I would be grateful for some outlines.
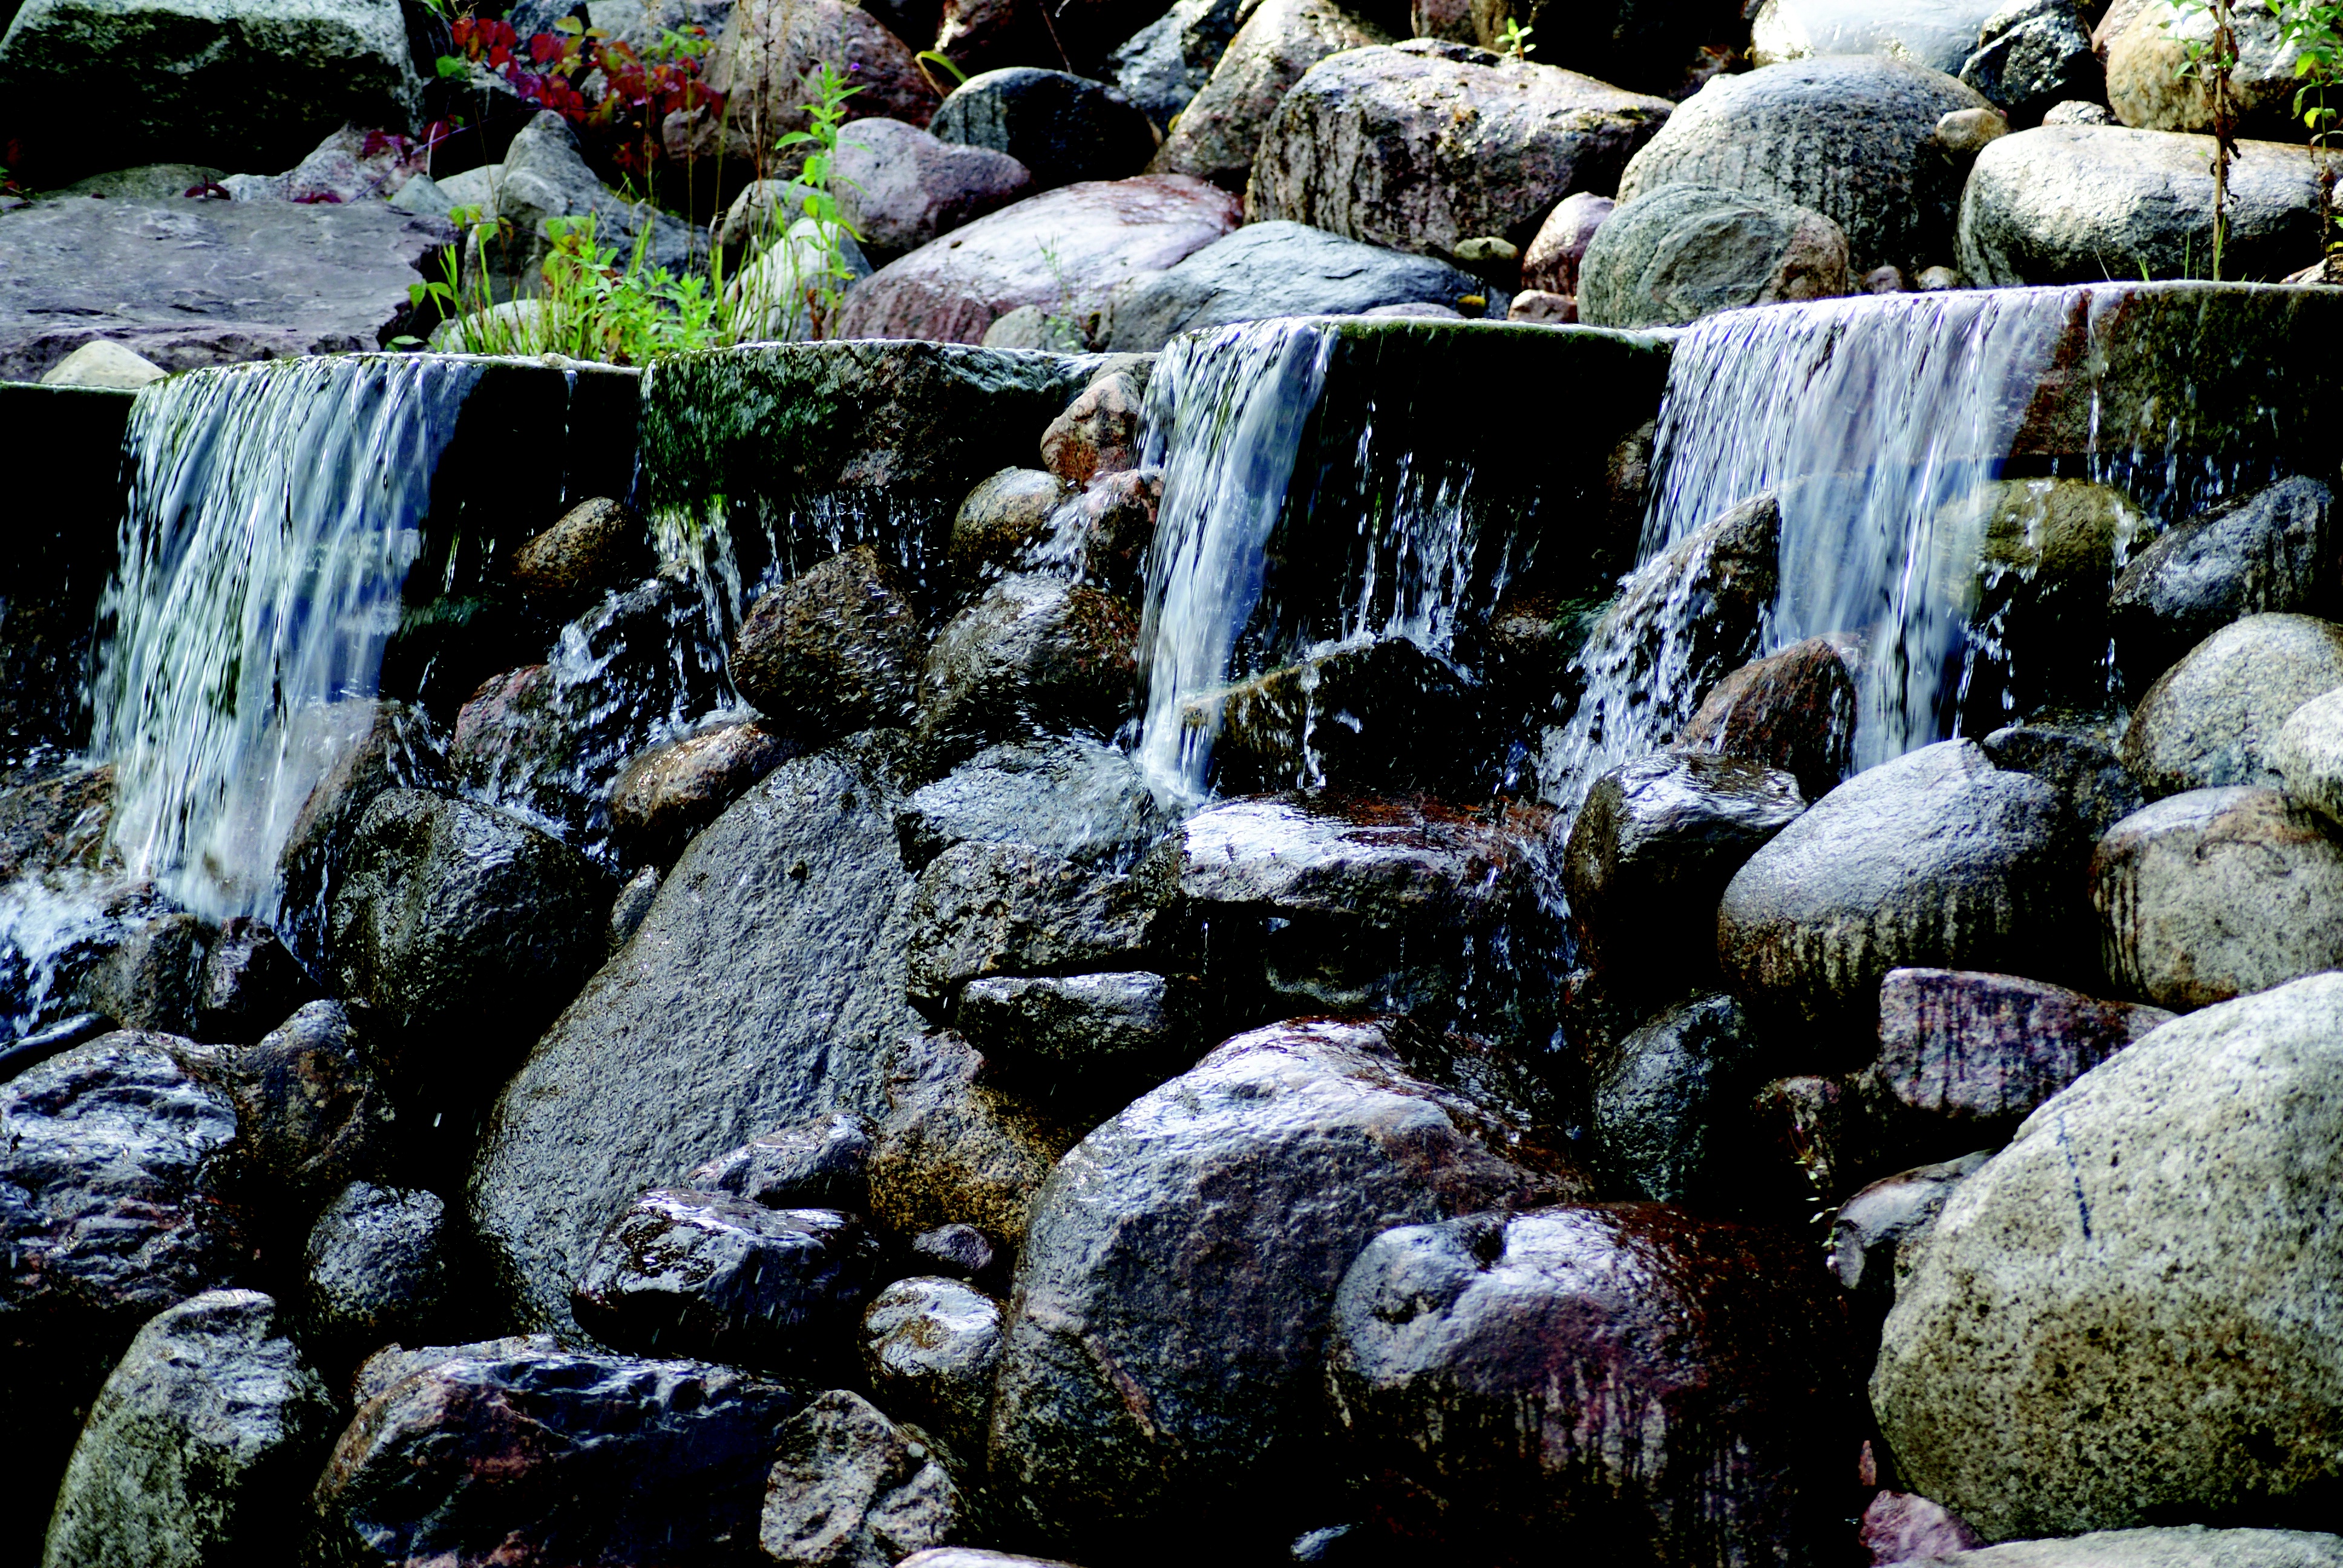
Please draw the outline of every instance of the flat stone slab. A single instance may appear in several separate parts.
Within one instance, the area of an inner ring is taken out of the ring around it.
[[[408,292],[433,248],[454,240],[447,221],[374,204],[242,203],[184,198],[149,202],[80,196],[43,202],[0,216],[0,380],[34,380],[85,342],[101,337],[121,344],[169,371],[295,355],[376,349],[393,336],[411,305]]]

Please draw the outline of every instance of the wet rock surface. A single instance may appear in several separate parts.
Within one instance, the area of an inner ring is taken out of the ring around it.
[[[986,746],[1071,729],[1110,734],[1135,701],[1137,615],[1127,604],[1098,590],[1051,577],[1023,575],[1002,580],[938,632],[919,678],[918,730],[924,744],[941,760],[970,757]]]
[[[1976,49],[1959,68],[1958,76],[2009,116],[2014,126],[2025,127],[2039,123],[2045,114],[2062,102],[2095,99],[2105,90],[2105,74],[2092,48],[2090,32],[2082,13],[2058,0],[2019,0],[1997,8],[1979,29]]]
[[[891,1408],[930,1427],[957,1451],[979,1456],[983,1452],[989,1402],[1001,1348],[1002,1303],[958,1279],[917,1276],[890,1283],[872,1299],[861,1322],[861,1357],[874,1393]]]
[[[1916,1167],[1867,1184],[1839,1207],[1831,1222],[1829,1258],[1832,1271],[1848,1294],[1870,1304],[1882,1315],[1893,1302],[1903,1250],[1923,1239],[1960,1182],[1975,1173],[1992,1157],[1989,1151],[1976,1151],[1952,1161]]]
[[[1417,1504],[1423,1529],[1458,1551],[1513,1554],[1558,1528],[1621,1561],[1684,1563],[1759,1547],[1795,1555],[1832,1502],[1825,1435],[1845,1397],[1833,1304],[1822,1296],[1794,1242],[1765,1232],[1689,1220],[1660,1207],[1554,1208],[1392,1229],[1370,1242],[1346,1273],[1334,1303],[1326,1374],[1334,1413],[1397,1514]]]
[[[2217,1562],[2225,1568],[2322,1568],[2343,1560],[2343,1541],[2333,1535],[2289,1530],[2213,1529],[2200,1524],[2174,1527],[2091,1532],[2069,1539],[2018,1542],[1971,1551],[1949,1553],[1939,1560],[1952,1568],[2181,1568],[2185,1565]]]
[[[1871,1395],[1908,1483],[1949,1506],[1991,1540],[2132,1525],[2155,1510],[2264,1514],[2323,1483],[2335,1463],[2318,1434],[2331,1426],[2337,1395],[2332,1365],[2300,1326],[2333,1294],[2331,1252],[2320,1241],[2339,1127],[2330,1084],[2343,980],[2322,974],[2180,1020],[2122,1052],[2037,1111],[2009,1147],[1956,1191],[1897,1292]],[[2098,1442],[2081,1449],[2068,1440],[2087,1409]]]
[[[961,989],[954,1016],[955,1026],[986,1054],[1024,1072],[1040,1075],[1102,1073],[1173,1062],[1192,1040],[1196,1004],[1181,985],[1147,970],[1062,976],[973,979]]]
[[[300,1309],[307,1332],[345,1349],[373,1347],[393,1341],[427,1339],[447,1311],[454,1297],[453,1247],[442,1199],[427,1191],[380,1187],[362,1181],[352,1183],[324,1208],[304,1248],[307,1284]]]
[[[928,123],[940,96],[913,59],[914,48],[897,38],[876,13],[833,0],[783,4],[774,0],[741,0],[731,7],[709,55],[704,76],[726,104],[720,139],[725,152],[759,167],[773,137],[807,127],[805,79],[819,61],[848,75],[866,90],[848,102],[850,117],[889,118],[920,127]]]
[[[151,1564],[157,1568],[195,1568],[222,1561],[288,1560],[301,1535],[302,1503],[337,1420],[337,1403],[286,1332],[276,1302],[255,1291],[212,1291],[170,1306],[142,1327],[96,1397],[56,1499],[43,1556],[44,1564]]]
[[[788,733],[818,742],[875,727],[904,724],[911,713],[918,667],[926,642],[908,583],[868,545],[841,552],[759,599],[742,625],[731,668],[741,694]]]
[[[970,491],[953,518],[950,552],[954,565],[965,573],[1011,568],[1028,549],[1045,539],[1052,516],[1071,493],[1067,482],[1050,471],[1010,467],[989,477]]]
[[[1097,870],[1027,846],[969,842],[943,853],[922,872],[911,908],[909,955],[910,995],[922,1006],[940,1009],[963,984],[984,977],[1126,968],[1147,955],[1151,907],[1144,888],[1127,876]]]
[[[1087,487],[1101,476],[1130,470],[1137,465],[1141,447],[1144,390],[1151,361],[1118,353],[1042,434],[1041,455],[1044,467],[1070,486]]]
[[[1846,237],[1834,220],[1808,207],[1763,200],[1712,186],[1671,183],[1624,204],[1608,216],[1584,247],[1576,279],[1579,319],[1589,325],[1630,327],[1684,325],[1716,310],[1850,293]]]
[[[696,1191],[729,1193],[774,1208],[819,1208],[860,1211],[868,1208],[871,1138],[861,1118],[840,1113],[767,1133],[691,1171],[683,1185]]]
[[[1449,665],[1403,638],[1388,638],[1314,656],[1201,697],[1182,712],[1183,729],[1200,739],[1210,739],[1214,785],[1224,795],[1332,786],[1347,789],[1469,797],[1484,767],[1478,698]]]
[[[1187,1074],[1136,1101],[1065,1156],[1039,1197],[1019,1269],[990,1432],[991,1469],[1035,1526],[1055,1541],[1099,1540],[1141,1522],[1172,1523],[1210,1503],[1251,1500],[1262,1535],[1274,1540],[1275,1518],[1304,1508],[1324,1452],[1314,1448],[1319,1372],[1337,1284],[1361,1244],[1384,1227],[1569,1193],[1574,1179],[1521,1164],[1495,1117],[1408,1075],[1376,1027],[1328,1022],[1283,1025],[1227,1041]],[[1244,1194],[1239,1202],[1200,1202],[1210,1193]]]
[[[691,1361],[644,1360],[566,1351],[548,1340],[509,1340],[429,1352],[362,1377],[357,1416],[335,1442],[315,1490],[319,1553],[361,1561],[487,1561],[509,1549],[514,1521],[528,1520],[528,1561],[627,1564],[650,1568],[685,1554],[746,1560],[754,1551],[766,1479],[784,1426],[804,1403],[803,1395],[730,1369]]]
[[[837,1389],[818,1395],[780,1431],[779,1455],[769,1478],[758,1540],[770,1561],[830,1568],[890,1568],[912,1553],[949,1543],[964,1530],[965,1505],[949,1474],[923,1445],[857,1393]]]
[[[670,863],[691,837],[768,773],[803,749],[761,723],[728,724],[652,749],[628,764],[612,787],[609,812],[614,835],[630,853],[658,863]]]
[[[871,1166],[871,1213],[880,1224],[899,1234],[915,1234],[950,1224],[968,1225],[1013,1249],[1023,1242],[1035,1195],[1081,1131],[1049,1109],[989,1081],[985,1059],[959,1035],[943,1032],[915,1038],[895,1060],[887,1086],[889,1107],[877,1127]]]
[[[951,773],[908,796],[895,819],[906,867],[917,871],[954,846],[970,842],[1022,844],[1081,862],[1112,865],[1131,859],[1161,830],[1161,812],[1128,757],[1108,745],[1079,737],[987,749]]]
[[[379,1177],[393,1161],[400,1127],[394,1085],[387,1081],[381,1051],[357,1028],[347,1009],[337,1001],[308,1002],[253,1046],[186,1054],[186,1062],[199,1076],[226,1093],[236,1111],[237,1132],[233,1152],[236,1180],[271,1203],[307,1217],[351,1181]]]
[[[1666,1010],[1620,1040],[1608,1068],[1597,1075],[1593,1087],[1594,1127],[1604,1172],[1624,1192],[1665,1203],[1715,1204],[1734,1181],[1732,1156],[1738,1151],[1731,1125],[1765,1074],[1768,1050],[1733,998],[1720,994],[1699,998]]]
[[[2333,496],[2326,484],[2298,476],[2223,503],[2175,527],[2142,548],[2124,569],[2110,595],[2110,617],[2127,675],[2137,681],[2148,680],[2222,627],[2253,614],[2319,612],[2332,605],[2337,588],[2331,513]]]
[[[2117,752],[2150,799],[2184,790],[2227,786],[2275,786],[2282,781],[2268,753],[2284,722],[2303,704],[2343,685],[2343,626],[2302,615],[2267,614],[2247,617],[2218,630],[2183,657],[2142,698]]]
[[[1182,332],[1279,316],[1361,314],[1381,306],[1426,303],[1451,307],[1466,296],[1481,296],[1486,287],[1478,278],[1438,259],[1347,239],[1293,222],[1254,223],[1192,255],[1161,276],[1136,279],[1117,293],[1107,346],[1118,351],[1153,352]]]
[[[194,1035],[206,1041],[237,1042],[257,1040],[303,1004],[316,998],[317,989],[270,928],[248,917],[236,916],[226,921],[207,950],[195,995]]]
[[[643,521],[626,503],[610,498],[593,498],[572,507],[545,531],[531,537],[514,554],[510,572],[515,585],[531,603],[558,618],[568,618],[603,593],[630,587],[653,570],[656,565]]]
[[[2101,832],[2147,802],[2137,779],[2097,734],[2052,723],[2011,726],[1987,733],[1979,743],[1996,768],[2036,775],[2059,790],[2083,824],[2093,832]]]

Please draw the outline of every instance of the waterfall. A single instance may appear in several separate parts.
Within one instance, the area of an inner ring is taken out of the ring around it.
[[[1229,679],[1231,658],[1261,598],[1268,542],[1282,511],[1308,420],[1322,389],[1334,337],[1317,322],[1281,318],[1177,338],[1164,352],[1150,380],[1145,404],[1144,462],[1163,467],[1165,477],[1156,538],[1148,554],[1140,649],[1148,694],[1136,759],[1151,785],[1167,799],[1192,805],[1204,796],[1212,735],[1185,723],[1185,706]]]
[[[116,573],[101,603],[91,750],[117,769],[114,845],[133,874],[156,879],[183,906],[207,918],[274,913],[276,856],[323,761],[298,740],[307,715],[345,699],[374,696],[387,643],[398,625],[403,581],[419,552],[432,477],[482,366],[434,357],[324,357],[214,369],[169,377],[139,394],[126,438],[135,466]]]

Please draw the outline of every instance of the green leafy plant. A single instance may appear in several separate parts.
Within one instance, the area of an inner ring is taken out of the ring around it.
[[[2343,250],[2343,239],[2337,238],[2338,216],[2334,202],[2335,173],[2328,155],[2338,129],[2338,110],[2328,103],[2328,92],[2343,80],[2343,0],[2291,0],[2281,8],[2280,20],[2286,39],[2296,54],[2295,74],[2299,83],[2292,106],[2318,157],[2324,249],[2330,255]]]
[[[940,93],[948,95],[951,89],[938,79],[933,67],[939,67],[950,77],[954,87],[965,84],[969,78],[965,73],[940,51],[930,49],[919,52],[914,58],[923,75]]]
[[[803,106],[809,117],[808,128],[788,132],[776,140],[775,150],[785,155],[797,148],[806,149],[795,183],[797,206],[795,216],[782,223],[782,239],[792,297],[803,299],[810,316],[810,336],[821,337],[834,319],[845,288],[856,276],[846,263],[843,240],[863,238],[846,223],[837,201],[836,186],[844,182],[835,166],[840,129],[847,118],[847,100],[865,89],[825,61],[807,78],[813,100]],[[810,256],[787,239],[799,216],[807,221],[813,242]]]
[[[623,365],[644,365],[657,356],[714,347],[734,340],[732,317],[714,275],[675,274],[647,265],[650,226],[646,223],[623,257],[618,247],[598,243],[593,216],[549,220],[551,249],[543,265],[544,293],[498,305],[493,298],[484,267],[465,280],[452,252],[444,254],[442,279],[410,288],[417,305],[434,299],[455,316],[458,344],[467,353],[516,356],[556,355]],[[457,220],[484,240],[505,238],[508,225],[482,218],[476,209],[458,209]]]
[[[1500,51],[1516,63],[1525,62],[1535,47],[1529,41],[1534,28],[1521,25],[1517,19],[1509,16],[1496,41]]]
[[[2211,261],[2211,280],[2220,281],[2228,230],[2228,172],[2236,156],[2237,107],[2233,81],[2240,55],[2232,0],[2179,0],[2174,8],[2179,20],[2200,15],[2210,16],[2211,33],[2207,39],[2181,39],[2185,57],[2175,72],[2179,79],[2195,79],[2206,87],[2209,95],[2215,151],[2210,168],[2215,183]]]

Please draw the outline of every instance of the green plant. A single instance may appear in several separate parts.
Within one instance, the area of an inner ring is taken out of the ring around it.
[[[2177,20],[2203,14],[2211,19],[2210,37],[2181,39],[2185,57],[2175,72],[2179,79],[2196,79],[2208,89],[2215,150],[2210,167],[2215,182],[2211,269],[2212,281],[2220,281],[2227,233],[2228,170],[2236,156],[2237,106],[2234,81],[2239,53],[2232,0],[2178,0],[2175,6]]]
[[[2326,251],[2343,250],[2343,242],[2335,237],[2338,220],[2334,201],[2335,174],[2328,155],[2338,127],[2337,110],[2328,103],[2328,90],[2343,81],[2343,0],[2288,0],[2279,14],[2285,37],[2296,55],[2295,73],[2299,84],[2293,101],[2293,111],[2308,131],[2309,143],[2318,156],[2322,220],[2320,232],[2328,236]]]
[[[863,237],[847,224],[839,207],[835,187],[844,182],[834,167],[840,128],[846,120],[846,100],[864,90],[826,61],[808,76],[814,101],[803,106],[809,119],[807,129],[787,132],[775,142],[775,150],[784,154],[799,147],[806,149],[795,183],[799,216],[809,226],[810,248],[789,241],[797,218],[784,222],[778,249],[789,271],[790,297],[805,301],[809,314],[809,336],[820,337],[834,318],[845,287],[856,276],[846,263],[843,239]]]
[[[1517,63],[1524,62],[1535,47],[1529,41],[1534,28],[1521,25],[1517,19],[1509,16],[1497,40],[1499,51]]]
[[[940,51],[931,49],[919,52],[915,56],[915,62],[931,85],[940,93],[947,94],[951,90],[940,82],[930,65],[940,67],[950,76],[955,86],[965,84],[969,78],[965,73]]]
[[[667,269],[646,265],[651,226],[645,224],[623,260],[617,247],[598,244],[593,216],[548,221],[551,249],[542,266],[544,292],[536,297],[495,304],[484,265],[465,280],[452,250],[442,255],[443,278],[410,288],[417,305],[434,299],[456,317],[458,343],[465,353],[509,356],[561,355],[568,357],[627,365],[644,365],[656,356],[713,347],[735,340],[733,315],[713,274],[675,276]],[[480,252],[508,236],[508,224],[483,218],[477,209],[459,209],[450,216],[481,240]]]

